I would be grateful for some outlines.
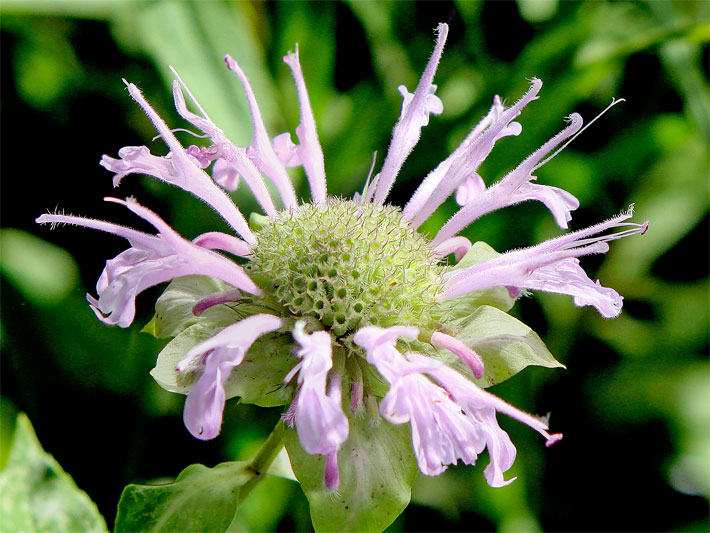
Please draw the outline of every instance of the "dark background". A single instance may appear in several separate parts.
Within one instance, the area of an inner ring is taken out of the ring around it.
[[[37,227],[32,220],[49,209],[143,227],[129,212],[100,201],[105,196],[135,196],[190,238],[221,223],[189,195],[146,177],[129,176],[115,192],[110,174],[97,165],[102,153],[114,156],[121,146],[146,144],[162,154],[151,125],[126,93],[121,77],[136,82],[171,127],[183,127],[172,107],[167,66],[173,64],[212,117],[238,144],[248,144],[251,128],[239,83],[224,67],[222,55],[232,53],[251,78],[271,134],[293,129],[298,122],[295,90],[281,57],[297,43],[325,154],[329,194],[350,195],[361,188],[375,150],[383,157],[402,102],[395,88],[403,83],[412,91],[431,51],[435,25],[448,21],[451,32],[436,79],[445,114],[433,118],[400,175],[390,200],[402,206],[427,172],[448,155],[486,111],[494,94],[515,102],[534,75],[545,82],[541,95],[520,117],[524,133],[500,142],[480,172],[490,184],[564,126],[563,117],[577,110],[589,121],[615,97],[626,98],[537,174],[540,182],[565,188],[581,199],[571,225],[574,230],[610,217],[636,202],[636,221],[652,220],[648,235],[614,243],[608,256],[584,259],[586,270],[625,296],[624,314],[612,321],[602,320],[592,308],[577,309],[567,297],[539,294],[520,300],[515,312],[540,334],[568,370],[529,368],[493,391],[529,412],[552,412],[552,430],[564,432],[565,440],[548,450],[534,431],[501,419],[519,449],[512,486],[493,490],[483,482],[482,466],[453,468],[438,478],[418,477],[411,505],[390,530],[611,531],[707,530],[710,477],[710,375],[708,367],[708,49],[710,6],[707,2],[565,2],[522,0],[515,2],[273,2],[3,2],[0,23],[2,138],[2,323],[1,466],[5,462],[16,411],[27,412],[43,445],[97,504],[111,527],[123,485],[173,476],[190,463],[214,464],[248,456],[281,413],[228,402],[222,435],[210,443],[193,440],[181,422],[182,398],[161,390],[148,375],[161,344],[139,330],[150,318],[159,287],[140,296],[136,323],[126,331],[98,323],[85,301],[106,261],[126,247],[121,239],[81,229]],[[528,245],[560,233],[541,204],[529,202],[482,218],[463,233],[472,240],[485,240],[499,250]],[[241,517],[245,531],[309,528],[307,504],[297,484],[270,478],[251,495]],[[449,201],[422,229],[433,235],[456,207]],[[242,187],[234,195],[244,214],[257,208]],[[301,197],[307,194],[304,176],[294,173]]]

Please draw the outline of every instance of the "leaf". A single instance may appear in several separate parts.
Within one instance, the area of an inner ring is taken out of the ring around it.
[[[538,335],[530,328],[522,322],[500,310],[489,306],[480,306],[463,325],[456,337],[478,353],[482,357],[484,364],[484,376],[478,380],[473,380],[479,385],[485,387],[504,381],[528,366],[533,365],[551,368],[564,366],[554,358]]]
[[[154,319],[143,329],[155,336],[161,338],[175,336],[193,324],[200,323],[204,324],[208,323],[213,327],[223,327],[236,322],[240,319],[240,315],[227,305],[216,305],[207,309],[199,316],[195,316],[192,311],[195,304],[209,294],[233,290],[234,288],[216,279],[206,276],[191,275],[178,278],[173,280],[156,302],[156,313]]]
[[[5,228],[0,231],[0,271],[31,302],[41,307],[50,307],[63,301],[78,284],[78,269],[75,261],[65,250],[19,229]]]
[[[211,469],[199,464],[192,464],[182,471],[173,483],[153,486],[141,485],[128,485],[124,490],[119,501],[115,532],[164,531],[225,531],[234,518],[237,508],[240,488],[255,477],[255,472],[249,469],[249,462],[226,462]]]
[[[295,430],[289,428],[284,435],[284,441],[294,472],[309,500],[314,531],[383,531],[403,511],[410,501],[412,484],[418,470],[412,449],[409,424],[392,425],[382,420],[375,422],[367,416],[353,416],[350,420],[349,438],[342,446],[337,456],[340,475],[340,486],[337,492],[328,491],[323,484],[325,456],[307,454],[302,448]]]
[[[240,397],[242,402],[267,407],[289,404],[293,396],[292,388],[285,385],[283,380],[286,375],[298,362],[297,358],[291,355],[292,339],[290,335],[265,335],[256,340],[248,351],[240,365],[233,370],[224,385],[226,398]],[[199,369],[192,371],[177,372],[175,368],[177,364],[189,350],[215,333],[217,329],[203,324],[193,324],[170,341],[159,354],[151,374],[159,385],[170,392],[187,394],[200,376]]]
[[[161,387],[170,392],[187,394],[199,377],[199,372],[176,372],[176,366],[189,350],[215,333],[215,329],[199,324],[193,324],[180,333],[165,346],[158,355],[155,367],[151,370],[150,374]]]
[[[61,532],[90,531],[105,532],[107,527],[96,506],[85,493],[77,487],[72,479],[50,455],[44,452],[26,415],[19,414],[16,421],[15,431],[8,463],[0,475],[0,513],[3,531]]]
[[[232,371],[225,384],[225,391],[228,398],[239,396],[243,403],[254,404],[263,407],[272,407],[290,403],[293,397],[293,388],[286,385],[283,380],[290,370],[298,363],[298,359],[291,354],[293,343],[292,336],[288,335],[265,335],[256,340],[250,348],[241,364]]]

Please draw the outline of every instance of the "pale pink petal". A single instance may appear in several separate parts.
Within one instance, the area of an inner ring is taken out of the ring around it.
[[[403,86],[398,89],[403,96],[402,109],[399,120],[394,128],[391,143],[376,185],[374,196],[374,201],[380,204],[384,202],[404,162],[420,138],[422,128],[429,123],[429,113],[441,113],[443,106],[438,98],[433,95],[434,88],[433,81],[448,33],[448,25],[440,23],[437,29],[437,42],[431,57],[413,95],[407,92]]]
[[[470,249],[472,245],[470,241],[466,238],[461,236],[457,236],[445,241],[432,250],[433,254],[438,257],[444,257],[454,252],[454,254],[456,261],[460,261]]]
[[[277,212],[263,179],[258,170],[248,157],[244,148],[236,146],[229,141],[222,130],[207,117],[197,115],[188,110],[180,85],[176,80],[173,84],[173,95],[176,108],[179,114],[186,120],[208,135],[212,141],[216,152],[220,158],[225,160],[231,164],[236,172],[244,179],[259,204],[269,217],[275,217]]]
[[[249,348],[258,337],[275,330],[283,325],[283,320],[272,315],[258,314],[244,319],[224,329],[212,337],[192,348],[176,367],[179,372],[191,367],[200,366],[200,361],[204,359],[204,371],[188,394],[184,409],[184,422],[190,433],[197,438],[207,440],[216,437],[220,430],[225,402],[224,385],[232,369],[240,364]]]
[[[237,256],[245,257],[251,254],[251,249],[247,243],[233,236],[220,232],[208,232],[202,234],[195,238],[192,242],[197,245],[206,248],[226,251]]]
[[[479,379],[483,377],[484,369],[483,362],[480,356],[473,350],[468,347],[462,342],[454,337],[448,335],[441,332],[433,332],[431,339],[431,344],[436,347],[443,348],[450,351],[456,355],[469,366],[475,378]]]
[[[199,316],[208,309],[216,305],[236,302],[240,300],[242,296],[240,291],[236,290],[220,292],[210,294],[199,300],[193,307],[192,312],[194,316]]]
[[[131,200],[125,201],[111,198],[105,200],[124,205],[154,226],[160,234],[154,236],[105,222],[64,215],[43,215],[37,219],[37,223],[67,223],[102,230],[128,239],[132,246],[108,262],[97,283],[98,300],[90,297],[89,302],[98,317],[105,323],[125,327],[131,324],[135,315],[135,298],[145,289],[181,276],[197,274],[211,276],[252,294],[260,294],[260,290],[237,264],[218,254],[184,239],[154,213]]]
[[[273,138],[274,151],[277,157],[282,164],[287,167],[294,167],[301,166],[302,162],[299,153],[298,147],[293,143],[290,133],[286,132]]]
[[[480,176],[476,173],[473,176],[466,178],[463,184],[459,185],[457,189],[456,188],[455,200],[457,204],[462,206],[467,204],[472,201],[476,197],[481,194],[486,190],[485,184]]]
[[[185,151],[169,128],[148,103],[135,85],[124,80],[132,97],[140,106],[149,118],[170,150],[169,156],[152,160],[150,172],[141,171],[179,187],[196,196],[205,202],[218,212],[242,238],[252,245],[257,242],[242,214],[230,199],[194,161]],[[105,157],[102,164],[110,170],[115,171],[117,160]],[[170,171],[166,171],[166,160],[171,164]],[[121,170],[123,176],[128,172]]]
[[[219,158],[215,162],[212,171],[212,177],[214,181],[229,191],[233,191],[237,189],[240,175],[236,167],[227,160]]]
[[[254,132],[251,144],[246,153],[254,162],[257,168],[267,176],[273,182],[280,194],[285,209],[295,208],[298,204],[291,180],[284,166],[299,166],[301,161],[295,164],[287,164],[281,159],[275,139],[272,147],[252,88],[246,76],[237,63],[227,54],[224,59],[229,69],[236,73],[244,89],[252,118]],[[293,163],[293,158],[288,161]]]
[[[319,141],[312,109],[310,103],[304,78],[299,60],[298,45],[294,51],[283,58],[284,62],[291,68],[296,85],[300,105],[301,119],[296,131],[300,144],[297,148],[299,157],[302,163],[310,186],[314,204],[321,204],[325,202],[327,197],[323,152]]]

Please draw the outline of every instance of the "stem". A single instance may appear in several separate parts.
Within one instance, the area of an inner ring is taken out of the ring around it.
[[[251,461],[249,468],[253,473],[254,477],[241,487],[239,492],[238,505],[240,505],[247,497],[253,488],[264,478],[267,471],[278,454],[284,446],[283,439],[283,435],[285,427],[283,422],[280,419],[269,436],[257,453]]]

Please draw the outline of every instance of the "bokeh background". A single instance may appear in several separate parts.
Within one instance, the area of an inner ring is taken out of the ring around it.
[[[188,237],[222,226],[214,214],[187,194],[146,177],[129,176],[117,191],[98,160],[124,146],[145,144],[164,154],[153,128],[127,94],[121,78],[137,83],[171,127],[183,127],[170,100],[168,64],[176,68],[213,119],[241,146],[250,142],[250,123],[240,85],[221,60],[225,52],[235,56],[250,77],[272,135],[294,128],[298,121],[296,94],[282,57],[297,42],[325,154],[330,194],[349,195],[361,188],[375,149],[382,159],[402,102],[395,88],[402,83],[413,89],[433,47],[433,30],[439,21],[451,24],[450,38],[435,81],[446,111],[433,119],[402,171],[390,200],[402,206],[424,175],[445,157],[487,110],[495,93],[512,103],[524,92],[533,75],[545,81],[541,97],[522,114],[523,135],[501,140],[480,173],[490,184],[563,127],[563,117],[576,110],[590,120],[615,97],[627,98],[537,173],[540,182],[565,188],[582,201],[571,225],[577,229],[614,215],[635,201],[637,221],[652,220],[648,234],[614,243],[608,256],[584,259],[587,270],[626,297],[622,316],[604,321],[591,308],[577,309],[567,297],[539,294],[519,301],[515,313],[538,331],[568,370],[527,369],[493,391],[528,411],[551,414],[552,430],[565,433],[564,441],[547,450],[537,434],[511,420],[501,420],[519,449],[512,486],[491,490],[482,479],[485,455],[476,467],[452,468],[439,478],[418,477],[409,509],[391,526],[390,531],[643,531],[707,531],[710,482],[710,373],[708,363],[708,210],[710,113],[708,83],[710,4],[706,1],[483,2],[127,2],[5,0],[0,4],[2,144],[2,222],[0,266],[2,278],[0,466],[5,463],[16,411],[27,412],[43,445],[97,504],[111,527],[123,485],[174,476],[190,463],[213,464],[250,456],[281,413],[228,402],[222,436],[208,443],[192,439],[181,422],[182,398],[161,390],[148,375],[161,344],[139,330],[150,318],[159,287],[140,296],[136,323],[125,331],[99,324],[86,303],[105,261],[126,248],[123,240],[86,229],[36,227],[34,217],[53,209],[137,226],[137,220],[102,197],[134,195]],[[253,492],[239,516],[242,530],[309,530],[307,502],[296,483],[272,477]],[[485,240],[499,250],[531,244],[560,233],[543,205],[531,202],[486,216],[463,232],[472,240]],[[450,201],[423,229],[433,233],[456,208]],[[257,206],[242,187],[234,195],[245,214]],[[307,195],[305,178],[294,172],[299,192]]]

